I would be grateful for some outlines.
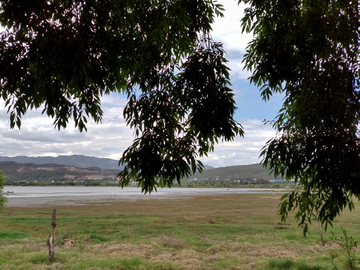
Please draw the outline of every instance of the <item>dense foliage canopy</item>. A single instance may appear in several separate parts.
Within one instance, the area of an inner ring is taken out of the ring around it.
[[[136,179],[146,193],[159,186],[171,186],[174,180],[178,181],[198,169],[202,170],[202,165],[198,158],[212,150],[218,139],[229,140],[243,133],[242,127],[234,121],[233,115],[236,108],[229,80],[229,73],[221,44],[214,42],[209,34],[214,17],[221,14],[222,7],[211,0],[112,0],[108,1],[86,0],[52,1],[18,0],[2,0],[0,8],[0,24],[5,27],[0,36],[0,95],[5,101],[10,115],[11,127],[21,126],[21,117],[30,109],[43,107],[43,113],[55,119],[54,126],[65,129],[71,116],[80,130],[86,129],[87,118],[91,117],[97,122],[102,121],[101,96],[113,92],[120,92],[127,95],[128,103],[124,111],[127,124],[135,129],[136,138],[132,146],[127,149],[120,161],[126,167],[119,175],[121,187],[128,184],[131,178]]]
[[[254,39],[249,43],[244,60],[246,67],[252,71],[251,82],[260,87],[263,99],[268,100],[273,93],[284,92],[285,98],[283,106],[274,122],[278,135],[267,143],[262,152],[264,164],[277,174],[296,181],[300,185],[297,189],[284,196],[279,210],[284,220],[290,211],[296,209],[300,224],[308,224],[314,216],[326,227],[345,207],[353,208],[353,198],[360,196],[359,116],[360,108],[359,79],[359,8],[359,1],[345,0],[308,0],[302,1],[286,0],[282,1],[272,0],[261,0],[255,1],[245,0],[239,2],[250,4],[242,21],[243,31],[254,32]]]

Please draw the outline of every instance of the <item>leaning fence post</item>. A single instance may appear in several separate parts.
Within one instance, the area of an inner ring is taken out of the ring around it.
[[[56,211],[57,210],[53,209],[52,218],[51,228],[51,232],[49,236],[48,242],[49,252],[49,261],[52,262],[53,262],[55,255],[54,249],[55,247],[55,228],[57,224],[56,223]]]

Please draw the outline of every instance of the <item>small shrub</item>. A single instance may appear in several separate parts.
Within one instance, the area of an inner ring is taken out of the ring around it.
[[[281,260],[275,259],[271,259],[268,264],[268,268],[267,269],[282,270],[286,270],[295,269],[293,268],[295,264],[293,260],[289,259]]]
[[[100,243],[106,242],[109,240],[105,237],[100,235],[91,234],[90,239],[93,239],[95,242]]]
[[[128,237],[128,236],[126,232],[124,231],[120,231],[122,232],[119,232],[113,235],[115,236],[115,237],[121,240],[129,238]]]
[[[335,262],[336,260],[341,262],[345,268],[340,269],[354,270],[358,269],[356,266],[355,252],[357,247],[357,241],[356,241],[350,236],[348,236],[346,231],[342,226],[341,228],[344,236],[339,238],[332,232],[331,240],[340,245],[345,254],[344,256],[340,256],[339,254],[335,252],[331,252],[330,255],[331,256],[332,264],[336,270],[338,270],[339,269],[336,264]]]

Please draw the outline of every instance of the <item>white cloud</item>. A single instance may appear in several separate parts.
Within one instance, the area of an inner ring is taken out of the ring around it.
[[[225,50],[228,54],[227,57],[229,61],[228,65],[231,69],[231,74],[233,80],[241,79],[246,80],[251,74],[249,71],[243,70],[242,57],[245,54],[248,43],[252,40],[253,34],[241,33],[241,23],[240,21],[244,15],[245,6],[242,2],[239,6],[237,3],[239,1],[229,0],[222,0],[218,2],[222,4],[225,9],[224,13],[224,17],[220,17],[216,18],[214,23],[212,27],[213,29],[212,36],[214,40],[218,42],[222,42]]]
[[[74,121],[70,120],[67,128],[59,131],[53,126],[53,119],[41,114],[41,109],[30,111],[23,117],[20,131],[16,128],[11,130],[9,127],[9,115],[6,114],[6,109],[3,108],[5,102],[0,102],[0,114],[3,119],[0,119],[0,155],[5,156],[16,156],[20,155],[35,156],[44,156],[48,155],[52,156],[78,154],[100,157],[109,157],[118,159],[123,151],[130,145],[133,139],[133,131],[127,127],[123,118],[123,109],[127,100],[117,95],[105,96],[102,101],[104,114],[102,122],[97,124],[90,119],[87,124],[88,132],[80,132],[75,126]],[[116,104],[117,106],[110,107],[109,104]]]
[[[236,58],[234,59],[230,59],[228,65],[228,66],[231,70],[231,75],[233,80],[239,80],[237,79],[247,80],[252,74],[251,72],[245,69],[244,71],[244,63],[242,63],[243,58]]]
[[[204,164],[216,167],[220,167],[258,163],[261,161],[260,154],[261,149],[263,148],[268,140],[275,136],[275,132],[271,126],[272,125],[265,125],[262,121],[254,119],[242,119],[241,123],[244,127],[245,133],[245,137],[238,137],[232,142],[224,142],[215,146],[215,151],[207,155],[209,156],[201,159]]]
[[[106,95],[101,98],[102,104],[104,106],[116,106],[123,107],[127,103],[127,99],[123,96],[118,94],[109,94],[111,95]]]
[[[217,17],[214,22],[212,26],[213,30],[212,34],[213,38],[217,41],[223,42],[224,46],[227,50],[235,50],[245,54],[245,49],[248,43],[252,38],[252,34],[242,33],[241,28],[241,20],[244,15],[245,4],[238,5],[237,1],[229,0],[223,0],[219,2],[225,7],[224,17]]]

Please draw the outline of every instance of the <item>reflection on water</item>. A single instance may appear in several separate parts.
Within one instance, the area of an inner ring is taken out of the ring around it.
[[[84,187],[70,186],[66,187],[62,186],[59,187],[55,186],[37,187],[31,186],[27,187],[21,186],[5,186],[4,191],[6,194],[9,190],[8,197],[9,199],[14,198],[31,198],[54,197],[66,197],[70,196],[74,197],[89,196],[130,196],[139,195],[148,196],[189,195],[214,194],[243,194],[256,193],[271,192],[271,189],[249,188],[197,188],[174,188],[170,189],[168,188],[160,189],[156,192],[144,195],[141,192],[141,188],[129,187],[122,189],[118,187]]]

